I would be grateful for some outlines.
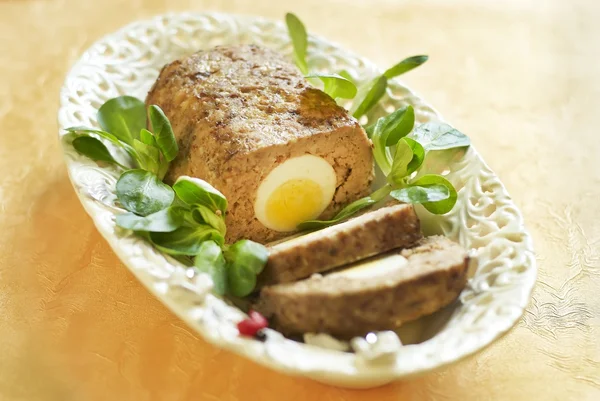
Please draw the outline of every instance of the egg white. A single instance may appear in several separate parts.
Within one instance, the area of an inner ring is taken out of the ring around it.
[[[263,225],[270,229],[281,232],[294,231],[294,229],[278,226],[277,223],[269,221],[267,214],[267,203],[272,193],[279,187],[290,180],[303,179],[310,180],[317,184],[321,189],[322,199],[319,210],[316,210],[313,218],[317,218],[327,207],[332,202],[336,187],[336,176],[335,171],[331,165],[324,159],[318,156],[307,154],[302,156],[292,158],[285,161],[281,164],[273,169],[262,181],[257,191],[254,207],[255,216]]]
[[[368,279],[377,276],[382,276],[390,274],[399,269],[405,268],[408,263],[406,258],[399,254],[385,255],[385,254],[366,261],[362,261],[354,264],[345,269],[327,275],[327,277],[334,277],[341,276],[352,279]]]

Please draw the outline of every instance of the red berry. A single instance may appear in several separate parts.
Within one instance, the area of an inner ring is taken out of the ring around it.
[[[250,319],[245,319],[237,324],[238,332],[239,330],[240,335],[252,337],[258,331],[256,323]]]
[[[238,332],[239,330],[240,335],[252,337],[255,336],[258,331],[268,326],[267,319],[259,313],[251,310],[249,313],[249,318],[243,320],[237,324]]]

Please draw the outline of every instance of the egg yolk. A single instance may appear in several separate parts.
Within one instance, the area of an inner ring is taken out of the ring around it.
[[[316,218],[322,211],[323,195],[321,187],[313,181],[308,179],[293,179],[284,183],[274,190],[268,199],[266,205],[266,217],[272,225],[277,227],[281,230],[290,231],[296,228],[297,225],[304,221]]]

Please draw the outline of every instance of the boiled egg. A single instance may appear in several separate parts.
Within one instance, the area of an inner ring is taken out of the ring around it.
[[[382,276],[391,274],[397,270],[406,267],[408,260],[400,254],[387,254],[372,258],[369,260],[358,262],[342,270],[326,275],[329,277],[341,276],[352,279],[367,279],[378,276]]]
[[[332,201],[336,187],[336,175],[332,166],[324,159],[314,155],[307,154],[302,156],[291,158],[276,167],[262,180],[257,191],[254,209],[256,218],[265,226],[275,231],[284,232],[294,231],[297,225],[305,221],[317,218],[327,207]]]

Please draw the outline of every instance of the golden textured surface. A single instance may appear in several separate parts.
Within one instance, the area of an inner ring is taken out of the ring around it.
[[[472,0],[439,1],[361,0],[176,0],[86,1],[64,0],[0,0],[0,228],[0,400],[384,400],[599,400],[600,396],[600,165],[600,142],[596,118],[600,103],[600,5],[596,1]],[[97,233],[70,186],[56,137],[56,117],[59,89],[70,66],[93,41],[131,21],[164,12],[183,10],[215,10],[280,18],[291,9],[306,21],[309,29],[386,66],[404,56],[423,52],[431,57],[427,65],[405,76],[407,82],[442,112],[447,119],[470,136],[480,152],[503,181],[521,209],[535,242],[540,272],[533,299],[521,323],[505,337],[477,355],[436,373],[367,391],[343,390],[279,374],[207,345],[139,285]]]

